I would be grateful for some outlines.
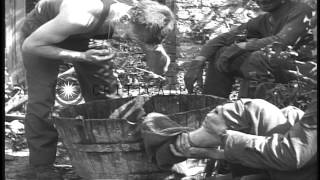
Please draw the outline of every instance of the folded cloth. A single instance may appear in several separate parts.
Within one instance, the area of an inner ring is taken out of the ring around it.
[[[109,117],[109,119],[124,119],[134,124],[141,120],[142,117],[146,115],[146,113],[144,109],[144,106],[147,101],[149,101],[150,97],[148,96],[138,96],[133,99],[129,101],[113,111]]]
[[[167,170],[171,169],[174,164],[175,164],[183,161],[187,159],[184,157],[180,157],[173,155],[170,149],[169,145],[174,144],[176,139],[179,134],[193,130],[193,129],[188,127],[184,127],[172,120],[167,116],[162,114],[153,112],[148,114],[145,118],[141,125],[141,134],[145,148],[147,154],[151,161],[157,164],[159,168]]]
[[[176,139],[179,134],[193,130],[193,129],[188,127],[184,127],[172,120],[167,116],[163,114],[153,112],[148,114],[147,116],[143,118],[146,114],[146,110],[145,110],[150,99],[149,97],[137,96],[137,97],[126,103],[115,110],[109,117],[111,119],[126,119],[128,123],[132,123],[133,127],[137,130],[134,131],[140,132],[145,148],[147,155],[151,161],[157,164],[160,169],[170,170],[174,164],[184,161],[186,158],[176,156],[172,154],[170,148],[170,144],[174,144]]]

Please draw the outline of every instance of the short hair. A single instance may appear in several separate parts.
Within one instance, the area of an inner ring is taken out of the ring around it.
[[[166,6],[154,1],[148,0],[142,0],[138,2],[134,6],[129,12],[133,26],[135,32],[141,32],[141,34],[137,36],[144,36],[142,37],[137,37],[144,40],[142,41],[147,44],[160,44],[163,40],[174,28],[175,21],[175,17],[172,11]]]

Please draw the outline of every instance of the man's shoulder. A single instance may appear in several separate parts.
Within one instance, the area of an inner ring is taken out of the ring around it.
[[[99,18],[101,14],[103,11],[103,6],[104,8],[102,1],[98,0],[85,0],[81,1],[73,0],[63,0],[62,5],[61,3],[60,11],[59,13],[61,17],[60,20],[70,23],[75,24],[81,25],[85,27],[88,27],[95,23]]]
[[[302,12],[312,12],[313,8],[312,10],[312,7],[307,4],[303,2],[297,1],[293,1],[291,7],[291,8],[293,11]]]
[[[39,7],[52,6],[52,7],[55,6],[59,7],[63,1],[64,0],[40,0],[38,3],[38,5]]]
[[[268,19],[270,15],[269,13],[263,13],[259,15],[251,19],[250,19],[248,23],[250,24],[254,24],[258,26],[259,26],[259,23],[263,22],[267,20],[268,20]]]
[[[85,0],[81,1],[73,0],[59,0],[62,1],[61,8],[61,10],[69,11],[74,12],[78,12],[76,11],[83,12],[87,12],[92,14],[96,14],[100,15],[100,13],[102,13],[104,5],[102,1],[100,0]],[[48,1],[53,1],[51,0],[50,0]]]

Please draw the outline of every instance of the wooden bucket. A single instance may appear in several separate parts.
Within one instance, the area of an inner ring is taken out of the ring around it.
[[[73,105],[61,110],[58,117],[55,118],[55,124],[59,134],[70,155],[72,164],[78,175],[86,179],[134,180],[163,180],[172,173],[160,169],[156,165],[149,161],[144,151],[141,139],[136,133],[133,133],[135,128],[125,120],[121,119],[107,119],[113,111],[133,98],[122,98],[124,99],[100,100],[78,105]],[[206,114],[216,106],[227,101],[226,99],[213,96],[199,95],[167,95],[163,96],[154,96],[146,103],[145,110],[147,113],[152,112],[157,112],[169,115],[170,118],[185,126],[194,127],[199,127]],[[80,116],[84,118],[77,118]]]

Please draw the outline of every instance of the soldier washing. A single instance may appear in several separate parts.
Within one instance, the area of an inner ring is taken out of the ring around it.
[[[30,154],[29,158],[30,168],[18,175],[23,178],[50,180],[59,180],[63,177],[52,168],[56,155],[58,136],[57,132],[49,118],[50,111],[54,104],[55,94],[55,88],[59,67],[64,61],[71,62],[75,69],[80,85],[82,94],[86,102],[98,99],[116,98],[116,78],[112,73],[112,67],[109,63],[116,54],[108,49],[88,49],[90,39],[103,39],[110,38],[114,35],[125,37],[135,40],[144,51],[147,64],[152,71],[160,75],[167,71],[170,59],[160,43],[174,27],[174,16],[169,8],[151,0],[145,0],[129,3],[125,3],[114,0],[40,0],[35,7],[27,16],[19,33],[23,56],[23,62],[26,70],[28,93],[28,100],[25,124],[26,136]],[[103,93],[92,92],[93,87],[98,85],[103,87]]]

